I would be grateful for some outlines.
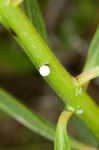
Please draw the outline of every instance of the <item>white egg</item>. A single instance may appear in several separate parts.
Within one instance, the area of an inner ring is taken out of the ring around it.
[[[41,76],[45,77],[49,75],[50,73],[50,69],[48,65],[44,65],[40,67],[39,72]]]

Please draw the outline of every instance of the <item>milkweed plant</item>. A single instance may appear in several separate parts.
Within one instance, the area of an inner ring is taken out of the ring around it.
[[[98,27],[90,45],[88,52],[88,54],[82,73],[76,77],[73,77],[62,65],[52,52],[50,46],[48,45],[48,41],[45,27],[37,0],[0,0],[0,22],[22,48],[23,52],[26,54],[37,70],[41,76],[56,93],[63,101],[65,105],[65,107],[59,117],[56,127],[51,123],[35,112],[31,111],[25,106],[7,92],[4,89],[0,88],[0,110],[13,118],[32,131],[37,133],[46,138],[54,142],[54,150],[69,150],[73,149],[78,150],[98,150],[98,146],[96,147],[84,144],[69,136],[67,130],[68,122],[73,115],[78,117],[87,127],[99,142],[99,107],[88,94],[86,91],[86,88],[91,80],[99,76],[99,29]],[[27,149],[35,149],[35,147],[27,147]],[[26,147],[21,147],[21,149],[26,149]],[[6,40],[5,43],[6,45]]]

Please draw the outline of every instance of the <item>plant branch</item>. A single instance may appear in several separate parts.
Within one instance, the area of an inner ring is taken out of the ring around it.
[[[99,76],[99,67],[94,67],[96,68],[90,69],[84,72],[77,76],[77,79],[80,85],[82,85],[97,77]]]
[[[67,130],[67,128],[68,122],[73,113],[72,112],[64,111],[63,111],[60,116],[57,124],[56,132],[54,146],[54,150],[70,150],[70,144],[68,135]]]
[[[16,34],[12,34],[17,41],[23,48],[24,51],[30,59],[37,69],[39,72],[40,67],[44,65],[48,65],[50,69],[50,74],[44,78],[48,83],[67,105],[74,109],[77,116],[84,121],[84,122],[92,132],[97,138],[99,141],[99,120],[97,119],[99,116],[99,110],[98,106],[94,103],[90,96],[88,96],[88,95],[83,88],[79,87],[79,83],[66,71],[51,52],[48,47],[40,36],[35,29],[31,24],[20,8],[18,7],[13,8],[8,4],[8,0],[0,0],[0,15],[3,19],[8,25],[9,26],[9,30],[11,29]],[[81,109],[80,110],[80,111],[77,110]]]

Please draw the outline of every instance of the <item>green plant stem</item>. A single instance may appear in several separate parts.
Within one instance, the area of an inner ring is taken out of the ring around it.
[[[54,125],[45,120],[40,116],[34,112],[29,110],[23,105],[18,102],[19,101],[14,98],[14,97],[10,95],[2,89],[0,89],[0,112],[4,117],[8,117],[8,115],[13,118],[15,119],[23,125],[32,131],[35,131],[45,137],[53,141],[55,136],[55,133],[56,129]],[[86,148],[83,150],[87,150],[87,147],[89,147],[83,144],[79,144],[81,143],[75,140],[70,137],[69,137],[71,148],[75,148],[79,150],[81,146]],[[25,147],[21,148],[24,149],[24,148]],[[18,149],[17,147],[16,149]]]
[[[54,146],[54,150],[70,150],[70,144],[68,135],[67,130],[68,121],[72,115],[73,113],[72,112],[64,111],[63,111],[60,116],[57,124],[56,132]]]
[[[0,17],[1,15],[3,19],[9,26],[9,30],[13,30],[15,32],[14,37],[17,41],[23,48],[24,51],[33,63],[37,69],[38,71],[41,66],[45,64],[49,65],[51,73],[47,77],[43,77],[54,90],[62,99],[65,103],[66,104],[76,110],[80,109],[84,111],[83,112],[82,114],[75,114],[80,118],[81,118],[88,127],[97,138],[99,141],[99,119],[97,119],[99,116],[99,110],[98,106],[94,103],[90,96],[86,93],[84,89],[80,87],[79,86],[78,82],[66,71],[58,61],[55,56],[51,53],[49,49],[38,33],[36,31],[22,11],[19,7],[12,7],[8,4],[8,0],[0,0]]]
[[[5,22],[1,16],[0,17],[0,23],[5,27],[6,27],[7,30],[8,28],[8,26]]]
[[[94,67],[96,68],[90,69],[80,74],[77,78],[78,81],[80,85],[82,85],[97,77],[99,76],[99,67]]]

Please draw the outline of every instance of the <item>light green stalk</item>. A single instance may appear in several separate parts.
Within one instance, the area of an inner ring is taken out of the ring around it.
[[[77,78],[78,81],[80,85],[82,85],[95,78],[99,76],[99,67],[94,67],[96,68],[90,69],[80,74]]]
[[[57,124],[56,132],[54,146],[54,150],[70,150],[70,144],[68,135],[67,130],[68,121],[72,115],[72,112],[64,111],[63,111],[60,116],[59,119],[58,123]]]
[[[8,0],[0,0],[0,16],[2,16],[3,20],[8,24],[9,28],[9,30],[13,30],[15,32],[14,37],[17,41],[23,48],[24,51],[30,59],[37,69],[39,72],[39,70],[41,66],[47,64],[50,69],[50,73],[47,77],[43,77],[54,90],[62,99],[69,107],[67,107],[73,110],[74,109],[77,116],[83,120],[84,122],[92,132],[98,139],[99,141],[99,119],[97,119],[99,116],[99,110],[98,106],[94,103],[90,96],[86,93],[84,89],[80,87],[79,86],[78,82],[73,78],[70,75],[62,66],[51,52],[48,47],[42,39],[35,29],[31,24],[20,8],[18,7],[13,8],[8,4]]]

